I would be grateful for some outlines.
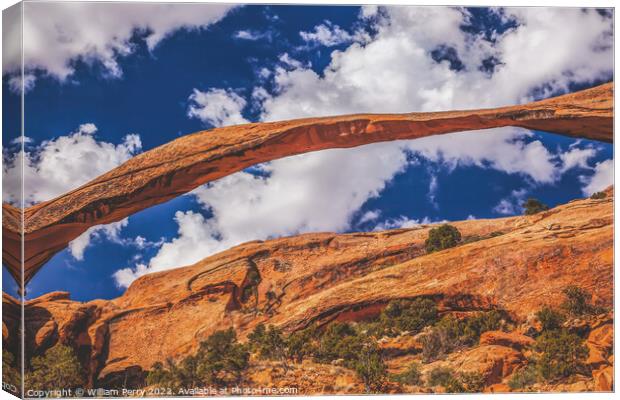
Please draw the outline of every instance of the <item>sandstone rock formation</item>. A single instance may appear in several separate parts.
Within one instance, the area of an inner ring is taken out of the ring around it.
[[[439,367],[449,367],[461,372],[469,372],[480,373],[486,385],[490,385],[499,383],[527,362],[522,353],[512,348],[498,345],[481,345],[465,351],[449,355],[446,360],[436,361],[432,363],[425,365],[423,372],[426,374],[433,369]]]
[[[522,350],[534,343],[534,341],[531,337],[514,332],[509,333],[501,331],[489,331],[482,333],[480,339],[480,345],[498,345],[513,348],[517,350]]]
[[[206,183],[259,163],[292,155],[331,148],[348,148],[376,142],[418,138],[445,133],[510,126],[547,131],[608,142],[612,142],[613,82],[590,89],[529,104],[481,110],[399,114],[367,114],[241,125],[215,129],[185,136],[139,155],[120,166],[79,188],[52,200],[24,209],[24,281],[28,282],[45,262],[91,226],[114,222],[145,208],[164,202]],[[3,203],[3,261],[17,281],[21,281],[20,272],[21,231],[20,227],[21,211]]]
[[[563,299],[562,290],[566,285],[576,284],[590,291],[602,306],[613,306],[613,194],[609,189],[607,198],[576,200],[536,215],[487,220],[454,222],[465,238],[479,236],[482,240],[426,255],[423,245],[430,226],[380,232],[343,234],[317,233],[265,241],[250,242],[207,258],[192,266],[146,275],[135,281],[121,297],[111,300],[96,300],[84,303],[72,301],[67,293],[50,293],[25,303],[26,358],[40,354],[58,341],[76,348],[82,364],[89,373],[90,383],[105,386],[138,378],[157,361],[194,354],[199,343],[216,330],[233,326],[242,340],[259,322],[274,324],[289,332],[314,324],[323,324],[335,320],[360,320],[376,315],[392,299],[423,296],[437,300],[441,313],[462,313],[499,308],[507,311],[516,321],[525,321],[544,305],[557,306]],[[481,345],[464,354],[452,356],[451,362],[464,366],[485,365],[484,374],[488,384],[499,383],[524,361],[518,349],[526,340],[515,334],[509,337],[490,333]],[[604,362],[596,359],[592,366],[600,369],[597,377],[600,387],[611,386],[609,343],[611,325],[603,322],[590,333],[589,346],[596,348]],[[3,298],[5,343],[14,343],[19,304],[5,294]],[[415,343],[402,339],[390,347],[415,350]]]

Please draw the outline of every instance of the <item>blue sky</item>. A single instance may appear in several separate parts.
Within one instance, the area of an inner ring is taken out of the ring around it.
[[[26,136],[28,201],[33,203],[55,197],[116,166],[133,155],[195,131],[233,123],[360,112],[401,112],[483,107],[517,103],[588,87],[611,80],[613,27],[607,11],[563,9],[480,9],[280,6],[251,6],[212,10],[204,8],[165,12],[157,8],[121,10],[110,4],[98,4],[101,26],[81,25],[75,14],[90,15],[92,8],[63,9],[60,3],[50,3],[54,9],[26,9],[26,18],[39,18],[68,24],[67,33],[98,39],[68,48],[42,25],[32,35],[49,38],[49,52],[35,47],[26,56]],[[612,145],[505,127],[497,130],[323,152],[284,159],[238,173],[159,206],[142,211],[115,225],[96,228],[50,260],[26,288],[29,299],[53,290],[68,290],[74,299],[114,298],[140,274],[185,265],[241,242],[311,231],[355,231],[412,226],[418,223],[471,218],[493,218],[522,213],[519,205],[526,197],[536,197],[552,206],[582,196],[611,183]],[[12,158],[18,149],[6,144],[11,131],[19,132],[6,113],[19,99],[11,66],[4,66],[5,183],[4,198],[11,199]],[[14,285],[3,267],[3,290],[13,292]],[[120,18],[132,12],[144,19]]]

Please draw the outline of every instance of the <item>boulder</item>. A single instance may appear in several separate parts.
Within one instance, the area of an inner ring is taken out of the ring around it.
[[[521,350],[535,343],[535,340],[528,336],[516,332],[488,331],[482,334],[480,338],[480,345],[498,345],[513,348],[517,350]]]
[[[592,375],[594,380],[594,391],[601,392],[609,392],[613,391],[613,387],[614,375],[612,366],[606,366],[594,371]]]
[[[384,338],[379,343],[379,348],[384,356],[391,357],[395,357],[408,354],[417,353],[421,351],[422,347],[421,343],[417,339],[416,337],[408,335],[404,335],[393,338]]]
[[[474,372],[482,375],[487,385],[490,385],[502,382],[503,379],[511,374],[517,369],[525,364],[526,360],[523,354],[510,347],[495,345],[482,345],[477,347],[460,352],[451,354],[444,360],[437,361],[425,365],[423,369],[423,374],[426,375],[433,369],[437,367],[448,367],[452,369],[456,372]]]
[[[589,354],[585,363],[594,369],[610,364],[609,363],[608,359],[613,349],[613,324],[609,323],[601,326],[591,331],[586,341],[586,345],[589,350]]]

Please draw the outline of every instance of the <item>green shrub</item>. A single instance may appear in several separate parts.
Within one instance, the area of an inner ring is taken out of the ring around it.
[[[514,390],[519,389],[524,389],[530,387],[538,381],[538,374],[537,370],[535,366],[530,364],[526,367],[520,369],[513,374],[510,379],[508,383],[509,387]]]
[[[287,345],[280,329],[272,326],[265,328],[264,324],[259,324],[249,336],[248,335],[249,344],[253,351],[258,352],[260,358],[274,360],[282,360],[286,358],[287,354]]]
[[[371,337],[380,338],[387,334],[392,334],[395,330],[390,321],[386,320],[382,313],[377,320],[367,321],[358,322],[357,327],[358,332]]]
[[[578,336],[563,329],[562,330],[550,331],[545,332],[536,339],[535,350],[542,353],[537,362],[538,371],[543,378],[550,380],[568,377],[582,370],[583,364],[588,355],[588,348],[583,344],[583,340]]]
[[[474,316],[461,321],[462,331],[460,334],[462,342],[467,345],[473,345],[477,344],[482,333],[488,331],[497,330],[501,328],[504,317],[500,312],[496,310],[476,313]]]
[[[248,345],[252,351],[259,351],[263,341],[266,334],[266,326],[260,322],[255,328],[248,336]]]
[[[466,390],[462,383],[456,378],[453,378],[448,381],[444,387],[447,393],[464,393],[467,391]]]
[[[436,367],[430,371],[427,378],[427,382],[428,386],[432,387],[436,386],[440,386],[445,387],[446,391],[453,392],[462,392],[462,390],[454,390],[457,389],[462,389],[462,386],[460,386],[454,372],[451,368],[447,367]],[[449,387],[452,390],[448,390]]]
[[[330,362],[339,359],[343,359],[346,361],[350,361],[356,358],[357,352],[361,350],[362,344],[355,330],[349,323],[332,323],[327,328],[320,338],[317,350],[316,357],[319,362]]]
[[[295,339],[295,347],[306,356],[311,352],[316,361],[325,363],[340,359],[344,361],[344,366],[353,370],[364,383],[366,391],[374,391],[384,382],[387,374],[379,349],[374,338],[370,337],[360,329],[356,330],[351,324],[335,322],[329,325],[322,334],[312,330],[308,330]],[[289,343],[289,352],[294,347]],[[315,339],[317,343],[315,347],[312,343]]]
[[[169,388],[175,391],[182,387],[182,380],[180,371],[175,362],[171,358],[167,358],[165,367],[161,362],[154,363],[147,375],[146,382],[148,386],[152,386],[159,385],[159,386]]]
[[[42,356],[38,356],[33,358],[30,363],[30,371],[26,374],[25,385],[26,389],[39,390],[58,390],[58,389],[83,387],[86,383],[82,373],[83,369],[76,356],[72,348],[61,344],[58,344],[51,348]]]
[[[409,366],[405,371],[399,374],[392,374],[391,379],[395,381],[403,384],[420,386],[422,383],[422,375],[420,369],[420,364],[416,362],[412,362]]]
[[[454,247],[461,241],[461,235],[457,228],[447,223],[436,228],[432,228],[429,232],[429,235],[425,242],[425,246],[427,253],[443,250],[449,248]]]
[[[368,343],[362,347],[354,360],[350,365],[354,370],[359,378],[364,382],[366,392],[371,392],[376,390],[384,382],[386,375],[386,367],[375,344]]]
[[[430,371],[428,378],[428,386],[442,386],[449,393],[480,393],[484,388],[485,382],[484,378],[480,373],[474,372],[465,372],[457,374],[450,367],[437,367]]]
[[[589,197],[592,199],[603,199],[607,197],[607,194],[604,192],[595,192]]]
[[[576,317],[594,313],[596,309],[591,303],[591,294],[585,290],[575,285],[571,285],[566,287],[563,291],[566,299],[561,306],[569,315]]]
[[[565,320],[565,318],[562,314],[555,310],[545,305],[540,311],[535,314],[542,327],[542,331],[551,331],[556,330],[561,328]]]
[[[16,387],[21,387],[21,376],[18,370],[18,365],[14,356],[12,353],[5,349],[2,349],[2,382],[7,385],[12,385]],[[5,390],[9,388],[9,386],[5,386]]]
[[[293,333],[286,338],[287,350],[287,356],[297,362],[301,362],[305,358],[313,355],[318,352],[313,340],[315,333],[312,329],[305,329]]]
[[[463,392],[470,393],[480,393],[483,391],[485,384],[485,380],[482,374],[475,372],[464,372],[459,374],[459,380],[463,389]]]
[[[525,215],[533,215],[538,213],[544,211],[548,210],[550,208],[548,206],[537,199],[532,198],[528,198],[523,204],[524,212]]]
[[[379,319],[384,332],[390,334],[396,334],[403,331],[407,331],[414,334],[419,332],[426,326],[434,324],[438,318],[437,308],[435,302],[429,299],[417,298],[413,300],[394,300],[389,303],[383,311]]]
[[[444,386],[449,383],[450,380],[454,378],[453,369],[446,367],[436,367],[430,371],[427,380],[428,386]]]
[[[249,353],[245,346],[237,342],[235,331],[231,328],[225,330],[217,331],[207,338],[207,340],[201,343],[196,357],[199,367],[199,374],[205,384],[225,384],[231,379],[235,384],[241,380],[241,373],[248,367]]]
[[[443,358],[447,354],[451,352],[454,348],[453,344],[446,335],[445,331],[437,329],[434,329],[430,332],[420,337],[419,340],[422,346],[422,357],[425,362],[431,362],[437,359]]]
[[[425,361],[429,362],[440,358],[462,347],[471,346],[477,344],[482,333],[491,330],[496,330],[500,328],[503,320],[502,314],[498,311],[493,310],[489,312],[484,312],[478,313],[472,317],[460,320],[451,316],[446,316],[439,321],[428,334],[422,336],[420,339],[422,346],[422,356]]]
[[[441,319],[433,328],[429,333],[421,337],[420,341],[422,345],[422,357],[426,362],[430,362],[439,359],[452,352],[463,345],[461,338],[463,331],[463,323],[450,315]]]
[[[237,384],[241,381],[242,373],[249,366],[249,353],[245,346],[237,342],[234,330],[230,329],[215,332],[202,342],[196,355],[186,357],[178,362],[168,358],[165,364],[155,363],[149,372],[146,379],[148,385],[160,385],[167,388],[176,389],[184,387],[194,387],[198,385],[218,385]]]

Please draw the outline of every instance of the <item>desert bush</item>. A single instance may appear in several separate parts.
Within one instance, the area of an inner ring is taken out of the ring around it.
[[[317,347],[314,342],[316,333],[314,329],[305,329],[297,331],[287,336],[284,335],[280,329],[272,326],[267,327],[263,324],[259,324],[255,328],[253,332],[248,335],[248,345],[252,351],[257,353],[261,359],[280,360],[285,368],[288,369],[287,360],[292,360],[300,363],[306,357],[318,354]],[[327,354],[326,358],[332,357]],[[330,344],[325,344],[326,348]]]
[[[202,379],[206,384],[227,383],[231,377],[234,383],[240,382],[242,371],[248,367],[249,353],[245,346],[237,342],[235,331],[231,327],[230,329],[217,331],[208,337],[205,341],[200,344],[199,350],[196,356],[199,367],[199,373]]]
[[[463,343],[467,345],[473,345],[477,344],[482,333],[493,330],[497,330],[501,328],[504,319],[503,314],[496,310],[492,310],[492,311],[476,313],[473,317],[470,317],[462,321],[459,321],[461,326],[459,334]]]
[[[571,316],[577,317],[585,315],[597,313],[601,309],[591,304],[591,294],[585,290],[575,285],[570,285],[563,290],[566,300],[562,303],[561,308],[563,309]]]
[[[485,384],[485,380],[482,374],[475,372],[463,372],[459,374],[459,382],[461,385],[463,392],[470,393],[480,393],[483,391]]]
[[[428,381],[428,386],[442,386],[449,393],[475,393],[482,392],[485,383],[484,378],[480,373],[474,372],[463,372],[459,374],[455,373],[454,370],[448,367],[437,367],[429,372]]]
[[[536,317],[541,324],[543,331],[551,331],[556,330],[561,328],[566,318],[559,312],[547,306],[546,306],[536,313]]]
[[[437,308],[435,302],[429,299],[419,298],[412,300],[392,300],[381,313],[379,320],[384,333],[391,334],[396,334],[403,331],[407,331],[411,333],[418,333],[425,327],[433,324],[438,320]]]
[[[355,329],[351,324],[335,322],[329,325],[319,337],[317,345],[310,347],[316,362],[330,362],[336,360],[343,360],[344,366],[355,371],[357,375],[364,383],[367,392],[374,391],[384,382],[387,375],[385,366],[375,339],[369,336],[360,329]],[[299,339],[298,347],[302,349],[304,340],[310,341],[317,336],[317,331],[313,334],[309,333]]]
[[[315,331],[311,329],[304,329],[290,334],[286,340],[287,348],[287,356],[291,359],[297,362],[301,362],[305,358],[313,355],[317,353],[317,347],[314,342]]]
[[[426,362],[431,362],[437,359],[443,358],[447,354],[452,351],[453,348],[446,338],[444,331],[435,329],[430,332],[420,337],[419,340],[422,346],[422,359]]]
[[[405,371],[399,374],[395,374],[391,375],[391,379],[396,382],[409,385],[415,385],[419,386],[422,385],[422,375],[420,369],[420,364],[416,362],[412,362]]]
[[[61,344],[57,344],[45,352],[43,356],[33,357],[30,363],[30,368],[26,375],[25,384],[26,388],[36,390],[55,390],[67,388],[72,388],[83,387],[86,383],[82,372],[83,370],[72,348]]]
[[[466,390],[462,383],[456,378],[453,378],[448,381],[444,387],[447,393],[464,393],[467,391]]]
[[[200,365],[196,356],[189,356],[176,362],[170,357],[166,359],[165,363],[156,362],[148,373],[146,379],[147,385],[157,385],[174,390],[190,387],[194,387],[203,382],[199,369]]]
[[[259,354],[259,357],[263,359],[278,360],[285,360],[287,356],[287,344],[282,334],[281,330],[273,326],[265,328],[264,324],[259,324],[248,337],[250,347]]]
[[[603,199],[607,197],[607,194],[604,192],[595,192],[589,197],[592,199]]]
[[[3,349],[2,352],[2,382],[8,385],[12,385],[16,387],[21,386],[21,375],[18,370],[18,365],[14,356],[9,350]]]
[[[331,323],[322,334],[317,347],[317,351],[314,357],[320,362],[330,362],[337,359],[343,359],[348,362],[356,358],[356,354],[361,348],[362,344],[354,328],[349,323]]]
[[[377,390],[384,381],[387,374],[386,371],[387,369],[382,359],[379,351],[375,343],[366,343],[360,350],[355,359],[350,364],[358,376],[364,383],[366,392],[371,392]]]
[[[443,250],[448,248],[455,247],[461,240],[461,235],[457,228],[447,223],[436,228],[432,228],[429,232],[429,235],[425,242],[425,246],[427,253]]]
[[[524,209],[524,214],[527,215],[533,215],[538,213],[544,211],[548,210],[550,208],[548,206],[537,199],[531,198],[529,198],[524,202],[522,206]]]
[[[162,362],[157,362],[152,365],[151,370],[147,373],[146,382],[148,386],[160,385],[161,387],[165,387],[174,390],[178,389],[177,385],[181,385],[178,381],[177,367],[174,361],[170,358],[168,358],[165,366]]]
[[[361,321],[357,323],[357,330],[360,334],[364,334],[371,337],[380,338],[387,334],[387,335],[391,335],[395,330],[392,323],[388,321],[384,321],[383,312],[378,318],[373,320],[367,321]],[[386,322],[389,322],[387,325]]]
[[[436,367],[430,371],[428,375],[427,382],[429,386],[446,386],[452,378],[454,380],[454,373],[452,369],[447,367]]]
[[[255,328],[248,336],[248,344],[250,349],[255,352],[260,351],[267,329],[264,324],[260,323]]]
[[[186,357],[178,362],[168,358],[165,364],[155,363],[147,375],[146,381],[148,385],[160,385],[174,389],[185,387],[194,387],[198,385],[217,385],[238,384],[241,380],[241,374],[249,366],[249,353],[245,346],[237,342],[235,331],[231,328],[227,330],[217,331],[208,337],[205,341],[201,342],[198,352],[194,355]]]
[[[460,393],[464,392],[464,388],[457,378],[454,372],[451,368],[447,367],[436,367],[430,371],[428,376],[427,381],[428,386],[432,387],[437,386],[443,386],[446,392],[453,393]]]
[[[583,344],[583,340],[578,336],[564,329],[553,331],[547,331],[537,338],[534,349],[542,354],[537,362],[538,373],[545,379],[550,380],[568,377],[582,370],[583,364],[588,355],[588,348]]]
[[[503,315],[499,312],[494,310],[489,312],[482,312],[468,318],[461,320],[451,316],[444,317],[438,322],[428,334],[422,336],[420,339],[422,346],[422,356],[425,361],[429,362],[438,359],[462,347],[471,346],[477,344],[482,333],[491,330],[496,330],[500,328],[503,320]]]
[[[518,389],[524,389],[530,387],[538,381],[538,374],[537,369],[534,364],[530,364],[524,368],[520,369],[513,374],[508,382],[508,386],[513,390]]]
[[[442,358],[447,354],[452,352],[461,345],[460,339],[461,326],[460,321],[453,317],[450,316],[442,318],[430,332],[422,336],[420,339],[422,346],[422,357],[427,362]]]

